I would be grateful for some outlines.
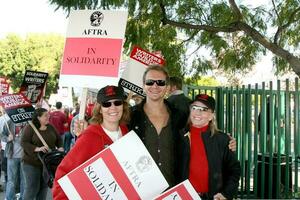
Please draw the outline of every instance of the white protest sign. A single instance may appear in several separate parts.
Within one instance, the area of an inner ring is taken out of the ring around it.
[[[193,187],[188,179],[170,189],[160,195],[153,200],[201,200],[201,199],[198,194]]]
[[[146,69],[149,65],[157,64],[163,66],[165,62],[162,58],[155,55],[142,49],[142,48],[136,46],[132,51],[130,57],[128,64],[123,73],[119,82],[119,84],[123,87],[136,93],[143,96],[143,91],[142,87],[143,85],[142,78],[144,73]]]
[[[91,199],[95,200],[100,199],[118,199],[127,200],[152,199],[167,188],[168,184],[157,166],[142,142],[135,133],[136,132],[132,131],[115,142],[110,146],[93,157],[75,169],[65,176],[58,180],[58,182],[69,199]]]
[[[116,85],[118,84],[119,76],[119,68],[122,49],[127,19],[127,11],[88,10],[87,10],[75,10],[70,12],[69,22],[64,52],[60,74],[60,78],[59,82],[60,86],[96,88],[98,89],[108,84]]]

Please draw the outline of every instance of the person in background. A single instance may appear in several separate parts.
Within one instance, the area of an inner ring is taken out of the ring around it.
[[[21,123],[15,124],[9,119],[5,124],[4,128],[3,129],[3,136],[1,140],[6,143],[5,154],[6,159],[7,157],[7,177],[6,192],[5,194],[6,200],[14,200],[18,191],[16,190],[19,190],[20,194],[20,198],[21,200],[23,196],[24,180],[21,168],[21,159],[23,151],[20,143],[21,139],[21,135],[22,129],[26,124],[26,121],[25,123]]]
[[[32,200],[34,199],[39,200],[45,200],[47,196],[48,187],[46,182],[43,179],[43,166],[41,162],[38,157],[39,152],[47,153],[49,150],[42,142],[38,137],[33,128],[29,124],[24,127],[23,133],[21,139],[21,146],[23,147],[24,153],[22,160],[22,171],[24,176],[25,182],[23,200]],[[39,132],[51,150],[56,148],[60,151],[64,151],[63,146],[62,140],[60,136],[57,132],[55,128],[49,123],[49,113],[46,109],[42,108],[37,108],[34,112],[32,118],[32,122]]]
[[[170,77],[170,85],[169,96],[167,99],[168,103],[169,102],[176,108],[185,115],[186,118],[188,118],[189,114],[189,108],[191,101],[192,100],[185,96],[182,90],[182,79],[178,77]]]
[[[230,139],[228,135],[219,131],[217,127],[214,114],[215,106],[215,102],[214,98],[205,94],[199,94],[194,99],[190,107],[190,113],[187,127],[180,132],[180,143],[179,151],[181,155],[179,157],[180,161],[181,181],[185,180],[188,178],[191,183],[202,199],[214,199],[218,200],[231,199],[237,194],[241,169],[240,164],[235,155],[229,148],[228,146]]]
[[[64,113],[67,119],[67,122],[64,127],[64,149],[66,153],[70,150],[71,143],[73,138],[72,134],[70,132],[70,127],[73,116],[73,115],[70,114],[70,112],[69,108],[65,108],[64,111]]]
[[[49,123],[54,126],[61,137],[62,139],[63,145],[64,143],[64,128],[68,125],[67,122],[67,118],[63,110],[62,109],[62,103],[60,102],[56,102],[56,110],[50,112],[50,116]]]
[[[137,94],[133,94],[131,99],[133,99],[135,103],[135,105],[137,105],[141,103],[143,100],[145,98]]]
[[[77,103],[76,102],[75,107],[72,114],[73,114],[73,118],[74,117],[79,114],[80,109],[80,105],[81,104]]]
[[[3,170],[4,179],[5,183],[8,183],[7,182],[7,159],[4,154],[6,143],[7,142],[2,141],[3,133],[3,129],[5,125],[5,123],[9,120],[10,120],[8,115],[6,113],[3,107],[0,104],[0,109],[2,112],[2,116],[0,116],[0,130],[1,148],[1,152],[0,156],[1,160],[1,165],[0,178]],[[5,187],[6,184],[5,185],[4,183],[4,188],[0,185],[0,191],[4,189]]]
[[[110,145],[121,137],[128,132],[127,125],[129,118],[129,108],[127,103],[125,100],[124,91],[122,87],[112,86],[106,86],[98,91],[97,98],[97,102],[93,110],[92,118],[90,120],[90,125],[81,133],[73,147],[65,157],[60,164],[57,169],[55,176],[53,191],[53,199],[58,200],[67,199],[67,198],[61,187],[59,185],[57,181],[62,177],[108,146]]]

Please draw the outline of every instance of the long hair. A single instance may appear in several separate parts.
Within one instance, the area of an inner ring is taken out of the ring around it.
[[[101,104],[97,103],[96,103],[93,109],[92,116],[92,117],[89,122],[92,124],[98,124],[100,125],[103,121],[103,116],[101,112],[100,113],[101,108]],[[127,102],[125,101],[123,101],[123,111],[122,116],[120,120],[120,124],[128,124],[130,119],[130,115],[129,106]]]
[[[44,108],[37,108],[34,112],[32,118],[32,122],[38,130],[41,126],[40,122],[38,118],[39,117],[40,117],[46,112],[48,112],[48,110]]]
[[[211,132],[211,136],[212,136],[220,131],[217,126],[217,122],[216,119],[215,114],[213,114],[213,118],[209,123],[209,128]]]

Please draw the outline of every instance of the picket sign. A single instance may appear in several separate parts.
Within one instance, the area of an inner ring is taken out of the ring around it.
[[[140,139],[133,130],[108,147],[91,158],[57,181],[58,182],[69,199],[76,200],[96,200],[111,199],[134,200],[148,200],[153,198],[165,190],[168,186],[168,184],[155,162]]]
[[[49,151],[50,149],[49,147],[43,138],[40,134],[36,127],[35,126],[32,122],[33,121],[28,121],[28,122],[33,129],[40,140],[42,142],[44,146],[48,148]]]
[[[198,194],[193,187],[188,179],[184,181],[173,187],[161,194],[153,200],[201,200],[201,199]]]
[[[81,94],[80,110],[79,111],[79,120],[83,120],[84,119],[87,99],[88,88],[84,87]]]

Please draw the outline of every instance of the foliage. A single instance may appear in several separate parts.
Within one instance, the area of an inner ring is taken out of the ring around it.
[[[210,86],[220,86],[220,83],[216,80],[217,79],[211,76],[201,76],[203,77],[199,77],[195,79],[196,78],[187,78],[185,81],[186,84],[189,85],[193,85]]]
[[[149,50],[161,50],[166,58],[170,72],[174,75],[187,73],[186,63],[193,63],[191,67],[199,69],[191,71],[195,74],[202,71],[206,71],[212,68],[220,68],[231,71],[237,70],[250,69],[260,56],[266,53],[266,49],[270,50],[275,56],[274,63],[277,67],[278,71],[293,69],[296,74],[300,76],[300,62],[299,58],[295,53],[299,45],[300,38],[299,34],[300,26],[300,5],[299,0],[289,0],[283,1],[273,0],[269,0],[262,6],[251,8],[239,1],[239,5],[233,0],[187,0],[183,1],[169,0],[103,0],[99,1],[91,0],[70,1],[50,0],[50,3],[57,5],[57,9],[63,8],[68,12],[72,9],[106,9],[127,8],[129,12],[129,19],[126,32],[126,41],[125,45],[127,52],[131,50],[132,45],[137,44]],[[200,47],[205,47],[215,61],[213,63],[204,59],[198,51]],[[189,62],[185,56],[185,51],[194,48],[194,52],[198,54],[193,62]],[[204,64],[205,68],[199,68]]]
[[[35,34],[29,35],[24,39],[19,36],[11,34],[5,38],[0,41],[0,76],[4,76],[8,78],[14,91],[18,92],[20,86],[23,80],[23,77],[27,69],[29,70],[40,71],[49,73],[46,91],[46,96],[54,92],[56,92],[59,74],[59,70],[61,65],[62,54],[64,43],[64,39],[62,36],[50,34],[49,35],[39,34],[40,35]]]

